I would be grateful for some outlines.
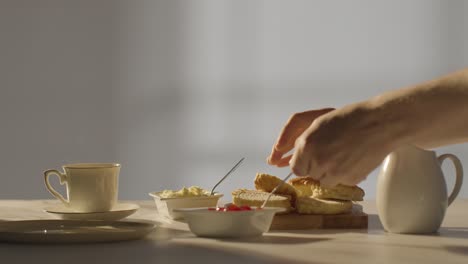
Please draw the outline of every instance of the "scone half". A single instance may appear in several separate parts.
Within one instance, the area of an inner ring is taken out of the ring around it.
[[[257,173],[254,181],[255,187],[258,190],[266,192],[270,192],[280,184],[283,183],[281,179],[275,176],[264,173]],[[292,186],[289,184],[285,182],[275,191],[275,194],[283,195],[287,195],[291,197],[291,200],[294,205],[295,200],[297,196],[296,189]]]
[[[349,186],[340,184],[334,187],[329,188],[321,186],[319,182],[315,180],[310,177],[299,177],[292,179],[288,182],[296,189],[298,196],[307,197],[311,196],[312,197],[320,199],[331,199],[357,201],[362,201],[365,194],[363,189],[362,189],[357,186]]]
[[[312,197],[298,197],[296,201],[296,211],[300,214],[319,214],[324,215],[337,214],[341,214],[350,213],[352,209],[352,201],[335,200],[331,200],[319,199]]]
[[[260,207],[268,197],[269,193],[261,191],[256,190],[240,189],[232,191],[233,203],[238,206],[246,205],[251,206]],[[279,207],[287,209],[284,213],[291,212],[293,209],[291,205],[291,197],[284,195],[279,195],[275,194],[271,196],[266,205],[268,207]]]

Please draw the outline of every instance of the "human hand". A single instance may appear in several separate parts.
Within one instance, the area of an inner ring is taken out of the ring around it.
[[[292,155],[284,157],[284,155],[293,149],[296,139],[312,124],[314,120],[323,115],[334,110],[334,108],[324,108],[326,109],[312,110],[293,114],[286,123],[281,132],[276,142],[273,147],[270,155],[266,161],[271,165],[275,165],[279,167],[283,167],[288,166]]]
[[[304,129],[306,123],[303,119],[299,118],[303,122],[295,121],[293,116],[282,131],[269,159],[270,165],[285,166],[289,164],[293,172],[298,176],[309,176],[321,182],[325,186],[333,186],[337,184],[354,185],[365,179],[370,172],[377,167],[394,146],[395,140],[392,126],[387,126],[381,117],[382,113],[359,104],[355,104],[344,108],[333,111],[329,110],[309,111],[307,117],[314,117],[310,125]],[[289,151],[294,146],[294,152],[292,156],[280,158],[285,152]]]

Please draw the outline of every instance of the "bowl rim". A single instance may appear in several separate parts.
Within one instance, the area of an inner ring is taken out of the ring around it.
[[[265,207],[261,210],[256,210],[234,211],[225,211],[207,210],[210,208],[214,208],[212,207],[199,207],[195,208],[176,208],[172,210],[175,212],[192,214],[245,214],[243,215],[247,214],[249,215],[257,213],[268,212],[278,213],[279,212],[285,212],[287,208],[279,207]],[[255,209],[259,207],[252,206],[251,208]]]
[[[213,195],[207,196],[198,196],[180,197],[176,197],[164,198],[159,196],[162,192],[163,191],[158,191],[156,192],[152,192],[148,193],[148,195],[154,198],[156,198],[162,201],[169,200],[192,200],[207,199],[220,198],[224,196],[222,193],[215,192]]]

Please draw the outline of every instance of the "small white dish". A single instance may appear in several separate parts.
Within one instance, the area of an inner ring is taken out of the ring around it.
[[[62,204],[51,207],[48,207],[43,210],[46,212],[52,214],[61,219],[68,220],[93,220],[110,221],[114,221],[122,219],[134,213],[139,209],[139,205],[128,203],[119,203],[113,207],[110,211],[102,212],[98,212],[86,213],[76,212],[71,209],[66,207]]]
[[[33,243],[84,243],[113,242],[140,239],[144,237],[155,228],[155,224],[148,221],[85,221],[63,220],[29,220],[25,221],[10,221],[0,222],[0,242]]]
[[[161,192],[152,192],[148,194],[153,197],[155,201],[158,212],[161,216],[176,220],[179,219],[183,219],[183,215],[179,212],[175,212],[174,209],[183,208],[191,208],[212,207],[216,207],[220,198],[224,196],[222,195],[224,194],[216,193],[210,196],[200,196],[186,197],[164,198],[160,197]]]
[[[284,212],[286,208],[272,207],[266,207],[259,210],[253,206],[251,211],[220,211],[210,210],[207,208],[192,208],[174,209],[174,211],[182,214],[186,220],[191,231],[196,235],[202,237],[231,238],[236,238],[260,236],[270,228],[274,215],[280,212]]]

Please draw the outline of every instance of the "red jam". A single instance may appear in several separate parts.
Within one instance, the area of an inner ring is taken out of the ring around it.
[[[220,211],[224,212],[229,211],[249,211],[253,210],[250,206],[246,205],[238,206],[234,204],[230,204],[225,207],[208,208],[208,210],[213,211]],[[258,209],[260,209],[259,207]]]

